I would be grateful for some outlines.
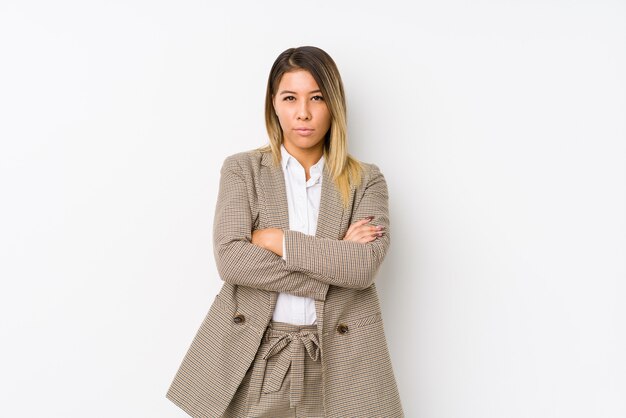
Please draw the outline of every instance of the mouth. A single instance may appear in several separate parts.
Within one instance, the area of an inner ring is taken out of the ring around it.
[[[305,128],[298,128],[294,129],[294,131],[301,136],[311,136],[314,130],[313,129]]]

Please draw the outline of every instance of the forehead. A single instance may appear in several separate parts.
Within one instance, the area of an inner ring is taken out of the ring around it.
[[[278,88],[279,93],[285,89],[293,91],[299,91],[299,90],[307,92],[319,89],[319,86],[309,71],[301,69],[284,73],[281,78]]]

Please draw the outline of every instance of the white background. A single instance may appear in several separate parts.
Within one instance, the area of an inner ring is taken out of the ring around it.
[[[626,418],[626,4],[622,1],[517,1],[343,2],[241,1],[224,4],[196,1],[2,1],[0,7],[0,416],[77,418],[186,417],[164,395],[221,282],[213,260],[211,230],[221,163],[227,155],[266,144],[263,103],[268,72],[277,54],[292,46],[313,45],[323,48],[336,60],[345,84],[349,108],[350,152],[363,161],[377,163],[385,175],[390,193],[392,245],[377,280],[390,352],[407,418]]]

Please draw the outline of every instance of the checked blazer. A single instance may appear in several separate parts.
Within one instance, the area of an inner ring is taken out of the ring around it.
[[[384,176],[374,163],[363,163],[363,183],[350,189],[350,205],[344,209],[326,164],[324,168],[318,222],[315,236],[290,230],[285,183],[282,169],[273,165],[271,153],[249,150],[228,156],[223,162],[213,225],[213,247],[218,273],[224,282],[190,346],[167,392],[166,397],[194,418],[221,418],[253,361],[272,314],[279,291],[315,298],[323,378],[322,394],[325,417],[340,418],[395,418],[404,417],[384,332],[382,315],[374,280],[389,248],[391,235],[388,208],[388,190]],[[368,216],[375,216],[369,225],[384,225],[386,233],[366,244],[341,240],[351,224]],[[250,242],[253,229],[279,228],[284,231],[285,259]]]

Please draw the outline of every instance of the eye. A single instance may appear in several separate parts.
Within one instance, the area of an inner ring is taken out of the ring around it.
[[[293,96],[286,96],[282,99],[285,101],[293,101],[290,99],[294,99],[295,101],[295,97]]]
[[[318,95],[316,96],[314,96],[313,99],[317,99],[314,101],[322,101],[325,99],[322,96]]]

